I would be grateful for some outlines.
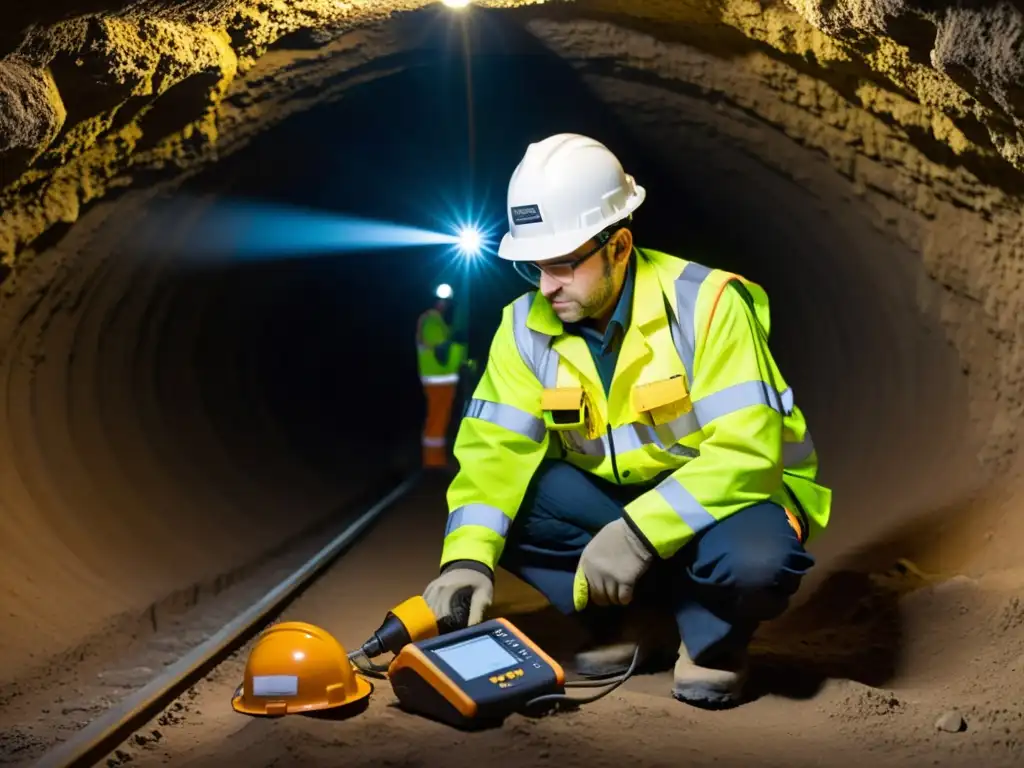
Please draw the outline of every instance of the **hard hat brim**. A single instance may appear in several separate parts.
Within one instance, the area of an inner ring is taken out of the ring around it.
[[[338,709],[352,705],[368,697],[373,691],[372,683],[354,672],[353,677],[355,691],[338,702],[330,702],[327,698],[295,705],[288,705],[286,699],[274,699],[275,703],[286,704],[277,712],[268,712],[266,699],[254,702],[243,694],[232,696],[232,707],[237,713],[257,716],[278,717],[289,714]]]
[[[640,206],[646,197],[646,190],[637,184],[635,194],[629,198],[625,207],[614,219],[602,221],[588,228],[549,236],[530,238],[513,238],[510,231],[503,236],[498,249],[498,257],[504,260],[516,262],[538,262],[565,257],[612,224],[626,218]]]

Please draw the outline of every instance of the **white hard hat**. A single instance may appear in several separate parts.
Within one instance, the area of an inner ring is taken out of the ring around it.
[[[530,144],[510,180],[507,196],[509,231],[502,239],[498,252],[500,258],[512,261],[541,261],[567,255],[610,225],[627,218],[644,200],[646,193],[623,169],[615,155],[602,143],[582,135],[564,133]]]

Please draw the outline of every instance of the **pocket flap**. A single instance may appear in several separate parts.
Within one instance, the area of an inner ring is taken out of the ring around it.
[[[558,430],[570,430],[588,427],[588,411],[584,389],[580,387],[574,388],[562,387],[542,390],[541,406],[545,423],[549,429]]]
[[[691,406],[689,394],[682,376],[675,376],[668,379],[653,382],[634,387],[632,394],[634,407],[640,412],[649,412],[659,410],[672,405],[672,409],[681,413],[689,410]]]
[[[582,387],[562,387],[543,390],[541,401],[541,409],[547,411],[573,411],[580,410],[584,403],[584,391]]]

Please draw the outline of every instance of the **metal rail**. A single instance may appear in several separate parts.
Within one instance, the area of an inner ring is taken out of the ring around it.
[[[44,755],[36,765],[40,768],[83,768],[93,765],[109,753],[234,651],[267,616],[318,574],[337,555],[354,541],[391,504],[410,490],[420,476],[417,471],[365,512],[303,565],[281,582],[256,603],[182,658],[165,669],[159,676]]]

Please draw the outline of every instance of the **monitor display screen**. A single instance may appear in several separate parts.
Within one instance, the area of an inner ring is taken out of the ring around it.
[[[466,681],[518,664],[519,660],[489,635],[483,635],[452,645],[432,651]]]

